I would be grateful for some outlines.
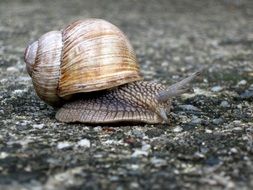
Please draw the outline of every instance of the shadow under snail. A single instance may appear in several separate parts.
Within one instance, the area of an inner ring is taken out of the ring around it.
[[[25,59],[27,71],[31,77],[35,89],[38,96],[49,105],[56,107],[60,107],[56,114],[56,119],[63,122],[104,123],[127,122],[140,122],[153,124],[169,122],[167,115],[171,106],[171,98],[189,91],[187,84],[195,78],[200,73],[198,71],[187,78],[168,87],[158,83],[143,81],[139,71],[139,66],[133,49],[128,39],[117,27],[106,21],[101,19],[88,19],[76,21],[70,24],[65,28],[59,31],[52,31],[42,35],[39,39],[28,46],[25,51]]]

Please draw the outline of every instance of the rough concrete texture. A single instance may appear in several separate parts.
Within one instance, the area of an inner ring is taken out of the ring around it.
[[[105,1],[93,0],[54,1],[48,0],[39,1],[25,0],[16,1],[0,0],[0,145],[0,189],[37,189],[159,189],[253,189],[253,61],[253,0],[148,0],[109,0]],[[202,77],[193,83],[195,94],[185,95],[174,100],[170,125],[88,126],[84,124],[65,124],[57,122],[54,118],[55,110],[41,101],[35,94],[31,81],[25,69],[23,54],[26,45],[47,31],[59,29],[75,19],[91,17],[103,18],[117,25],[126,33],[134,47],[145,79],[159,81],[165,84],[170,84],[183,78],[203,66],[208,66]]]

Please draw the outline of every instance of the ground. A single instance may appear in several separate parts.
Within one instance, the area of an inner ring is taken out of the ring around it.
[[[1,0],[0,5],[0,152],[0,189],[8,190],[23,189],[118,189],[253,189],[253,183],[253,38],[253,0],[179,0],[152,0],[148,1],[140,0],[105,1],[93,0],[53,1],[47,0],[41,1],[23,0],[15,1]],[[30,78],[27,73],[23,59],[23,53],[26,46],[47,31],[60,29],[72,21],[91,17],[106,19],[121,28],[129,38],[136,52],[144,80],[159,81],[164,84],[170,84],[187,76],[200,68],[205,67],[202,76],[192,84],[195,92],[173,100],[173,108],[170,114],[171,123],[167,125],[144,125],[88,126],[84,124],[65,124],[54,120],[55,110],[40,100],[36,95]]]

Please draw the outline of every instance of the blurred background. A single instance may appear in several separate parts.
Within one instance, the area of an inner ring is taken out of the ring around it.
[[[75,0],[71,1],[63,0],[59,1],[13,0],[14,1],[1,0],[0,5],[1,26],[0,31],[1,54],[3,57],[3,52],[14,52],[9,55],[21,62],[20,58],[27,44],[32,42],[46,32],[53,30],[58,30],[75,20],[89,18],[102,18],[111,22],[116,25],[125,32],[133,45],[141,65],[148,73],[143,73],[145,78],[152,79],[160,79],[170,73],[181,70],[197,68],[201,65],[206,64],[212,64],[214,68],[216,63],[222,64],[225,69],[225,75],[229,75],[226,71],[231,70],[244,76],[246,68],[240,68],[244,65],[233,64],[234,58],[238,56],[246,61],[252,60],[252,54],[248,51],[252,48],[253,34],[253,12],[251,0],[216,0],[210,1],[196,0],[192,1],[186,0],[153,0],[149,1],[139,0],[124,0],[120,1],[110,0],[105,1],[93,0]],[[233,75],[228,77],[232,77],[233,81],[236,80]],[[23,67],[23,64],[18,64],[19,67]]]

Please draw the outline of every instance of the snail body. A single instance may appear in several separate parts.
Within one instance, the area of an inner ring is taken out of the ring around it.
[[[161,123],[168,122],[167,114],[171,106],[171,97],[179,95],[189,90],[186,85],[198,75],[198,72],[179,82],[171,86],[167,87],[161,84],[143,81],[139,71],[139,66],[133,49],[129,41],[126,37],[117,27],[106,21],[99,19],[89,19],[73,22],[61,31],[52,31],[43,35],[36,41],[27,47],[25,53],[25,60],[27,70],[32,79],[35,90],[39,97],[48,104],[56,107],[60,107],[56,114],[56,119],[63,122],[103,123],[122,122],[132,122]]]

